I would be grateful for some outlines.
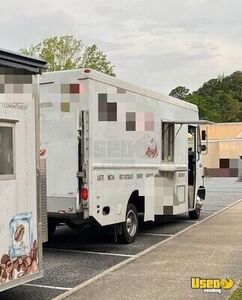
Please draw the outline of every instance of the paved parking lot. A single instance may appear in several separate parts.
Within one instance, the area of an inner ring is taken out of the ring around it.
[[[8,300],[17,299],[50,299],[101,273],[111,267],[139,253],[153,245],[169,237],[190,226],[196,222],[188,219],[187,215],[180,215],[169,219],[163,220],[158,224],[150,222],[142,225],[138,236],[136,242],[130,245],[121,245],[115,243],[114,234],[112,228],[96,229],[87,226],[78,231],[74,231],[66,227],[61,227],[50,242],[44,246],[44,277],[29,284],[18,287],[0,294],[0,299]],[[206,184],[208,192],[201,217],[202,219],[225,207],[239,199],[242,198],[242,183],[238,183],[235,178],[208,178]]]

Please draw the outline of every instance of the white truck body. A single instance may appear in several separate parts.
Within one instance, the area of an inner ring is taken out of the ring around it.
[[[96,220],[101,226],[125,222],[127,204],[131,201],[135,204],[137,211],[144,213],[144,221],[154,220],[156,215],[175,215],[196,209],[197,198],[204,198],[203,193],[198,197],[199,187],[204,193],[203,176],[203,167],[201,159],[199,135],[199,120],[197,107],[189,103],[138,87],[90,69],[45,73],[40,78],[41,144],[43,155],[47,160],[47,186],[48,214],[50,219],[71,224],[77,224],[91,220]],[[193,181],[189,188],[188,179],[188,128],[194,128],[195,135],[194,147],[196,161],[193,173]],[[84,195],[88,190],[88,200],[79,197],[80,191],[84,188]]]
[[[0,234],[1,239],[0,246],[0,291],[2,291],[33,280],[42,276],[42,248],[41,225],[41,215],[39,175],[39,114],[38,74],[44,66],[45,62],[2,50],[0,50],[0,197],[1,201]]]

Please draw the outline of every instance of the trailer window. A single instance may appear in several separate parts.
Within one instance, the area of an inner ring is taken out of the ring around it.
[[[13,139],[14,133],[14,127],[12,126],[4,126],[0,125],[0,180],[3,179],[9,179],[13,178],[14,174],[14,153],[13,155],[14,149],[13,145],[14,143]]]
[[[162,122],[162,160],[165,161],[174,161],[174,124],[165,122]]]

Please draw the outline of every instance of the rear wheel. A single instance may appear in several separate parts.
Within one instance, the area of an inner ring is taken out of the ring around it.
[[[68,222],[67,224],[70,229],[77,230],[82,228],[83,226],[83,224],[76,224]]]
[[[48,219],[48,239],[50,240],[54,234],[56,230],[57,225],[56,222],[55,222],[50,219]]]
[[[139,221],[137,212],[136,208],[133,204],[129,203],[127,207],[126,216],[125,222],[121,224],[121,234],[119,237],[119,242],[125,243],[127,244],[131,243],[135,241],[139,226]]]

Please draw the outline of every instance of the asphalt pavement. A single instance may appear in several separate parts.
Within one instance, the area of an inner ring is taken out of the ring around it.
[[[178,299],[181,300],[226,300],[231,293],[234,281],[237,285],[242,275],[242,259],[241,255],[242,247],[241,243],[242,237],[242,199],[235,203],[235,204],[217,214],[211,216],[203,221],[172,237],[164,243],[160,243],[150,251],[129,261],[117,269],[107,273],[103,276],[93,281],[88,285],[78,287],[62,296],[59,297],[55,300],[78,300],[83,299],[96,300],[98,295],[98,300],[111,300],[115,299],[126,300],[145,300],[149,299],[170,300]],[[210,279],[206,286],[204,285],[206,279]],[[192,289],[192,276],[193,278],[193,288]],[[213,280],[217,280],[215,284]]]
[[[77,231],[72,230],[64,226],[58,229],[52,240],[45,245],[44,252],[44,277],[28,284],[0,293],[0,299],[8,300],[17,299],[21,300],[36,299],[51,299],[98,275],[112,267],[136,255],[158,243],[165,240],[184,229],[194,224],[197,221],[191,221],[186,214],[163,220],[159,224],[151,222],[145,223],[141,227],[135,243],[128,245],[124,245],[116,244],[112,228],[95,228],[87,226]],[[207,195],[200,220],[242,198],[242,183],[237,182],[235,178],[206,178]]]

